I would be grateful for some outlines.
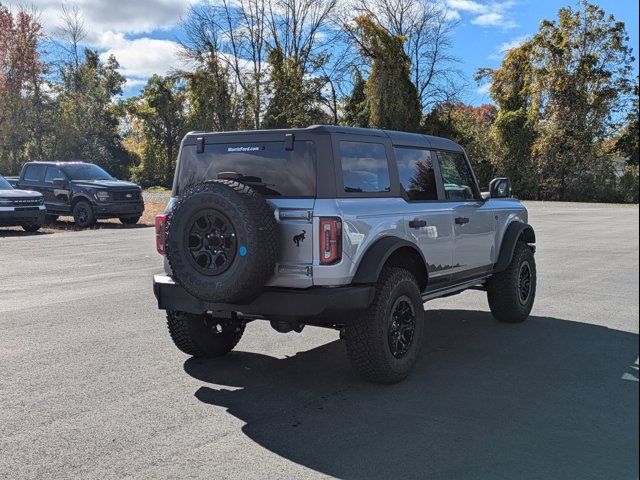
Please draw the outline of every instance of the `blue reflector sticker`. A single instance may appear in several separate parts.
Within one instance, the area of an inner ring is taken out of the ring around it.
[[[245,246],[241,246],[239,249],[239,253],[242,257],[246,256],[247,252],[247,248]]]

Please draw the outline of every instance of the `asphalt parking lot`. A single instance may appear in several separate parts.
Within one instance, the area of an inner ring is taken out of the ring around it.
[[[523,479],[527,478],[636,479],[638,475],[638,271],[639,265],[638,206],[625,206],[530,203],[531,221],[538,233],[539,296],[531,318],[520,326],[499,324],[489,315],[484,293],[475,291],[428,303],[426,337],[419,364],[407,382],[389,387],[364,384],[351,370],[337,332],[307,327],[301,334],[277,334],[264,321],[250,324],[236,351],[221,360],[201,361],[188,358],[172,345],[151,290],[151,275],[161,269],[161,259],[154,251],[152,228],[121,228],[52,234],[0,236],[0,478],[209,478],[336,478]]]

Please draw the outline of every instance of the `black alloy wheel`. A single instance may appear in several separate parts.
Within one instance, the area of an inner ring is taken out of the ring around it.
[[[223,214],[216,210],[205,210],[197,213],[190,222],[187,242],[192,265],[201,273],[208,276],[216,276],[225,272],[233,263],[238,249],[236,232],[230,220]]]
[[[401,358],[405,356],[410,349],[414,337],[416,325],[416,318],[414,309],[410,299],[405,294],[396,300],[392,308],[391,321],[389,326],[388,337],[389,347],[394,358]]]

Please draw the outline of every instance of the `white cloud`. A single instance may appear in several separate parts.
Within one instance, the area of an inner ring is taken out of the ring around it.
[[[510,11],[514,4],[514,0],[508,0],[500,2],[495,1],[485,2],[470,0],[447,0],[446,4],[449,9],[461,15],[461,12],[472,17],[471,22],[472,24],[485,27],[489,26],[496,27],[503,29],[510,29],[518,26],[516,22],[512,19]]]
[[[70,0],[66,3],[70,8],[77,5],[81,15],[87,35],[83,42],[87,46],[98,50],[103,60],[113,53],[121,66],[120,71],[127,79],[125,89],[134,92],[144,85],[149,77],[155,73],[163,75],[174,69],[185,67],[178,55],[179,45],[175,41],[153,38],[158,32],[170,30],[176,26],[191,4],[200,0]],[[61,24],[63,0],[32,0],[40,21],[48,35],[54,38],[58,35]],[[11,9],[17,9],[25,2],[11,0],[7,3]],[[130,38],[134,35],[139,38]],[[4,0],[0,2],[7,4]]]
[[[490,60],[501,61],[505,54],[510,50],[518,47],[530,39],[530,36],[526,35],[522,35],[514,38],[511,40],[501,43],[489,57]]]
[[[498,48],[498,51],[503,54],[512,49],[518,47],[524,43],[528,40],[530,36],[524,35],[515,38],[509,41],[501,43]]]
[[[125,88],[133,90],[141,87],[152,74],[166,75],[173,70],[188,68],[179,54],[180,47],[178,43],[168,40],[148,38],[144,37],[131,40],[126,38],[122,33],[104,32],[100,39],[100,44],[105,46],[109,44],[109,48],[102,52],[100,56],[102,60],[106,60],[110,55],[114,55],[120,65],[120,73],[127,78],[127,84]]]
[[[476,89],[476,92],[481,95],[488,95],[491,87],[491,83],[486,83],[481,85]]]

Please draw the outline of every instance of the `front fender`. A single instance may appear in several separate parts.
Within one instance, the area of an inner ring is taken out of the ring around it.
[[[536,237],[533,227],[525,223],[517,221],[513,221],[507,228],[503,237],[498,261],[494,266],[494,273],[498,273],[505,270],[510,264],[518,241],[523,241],[529,244],[536,243]]]

